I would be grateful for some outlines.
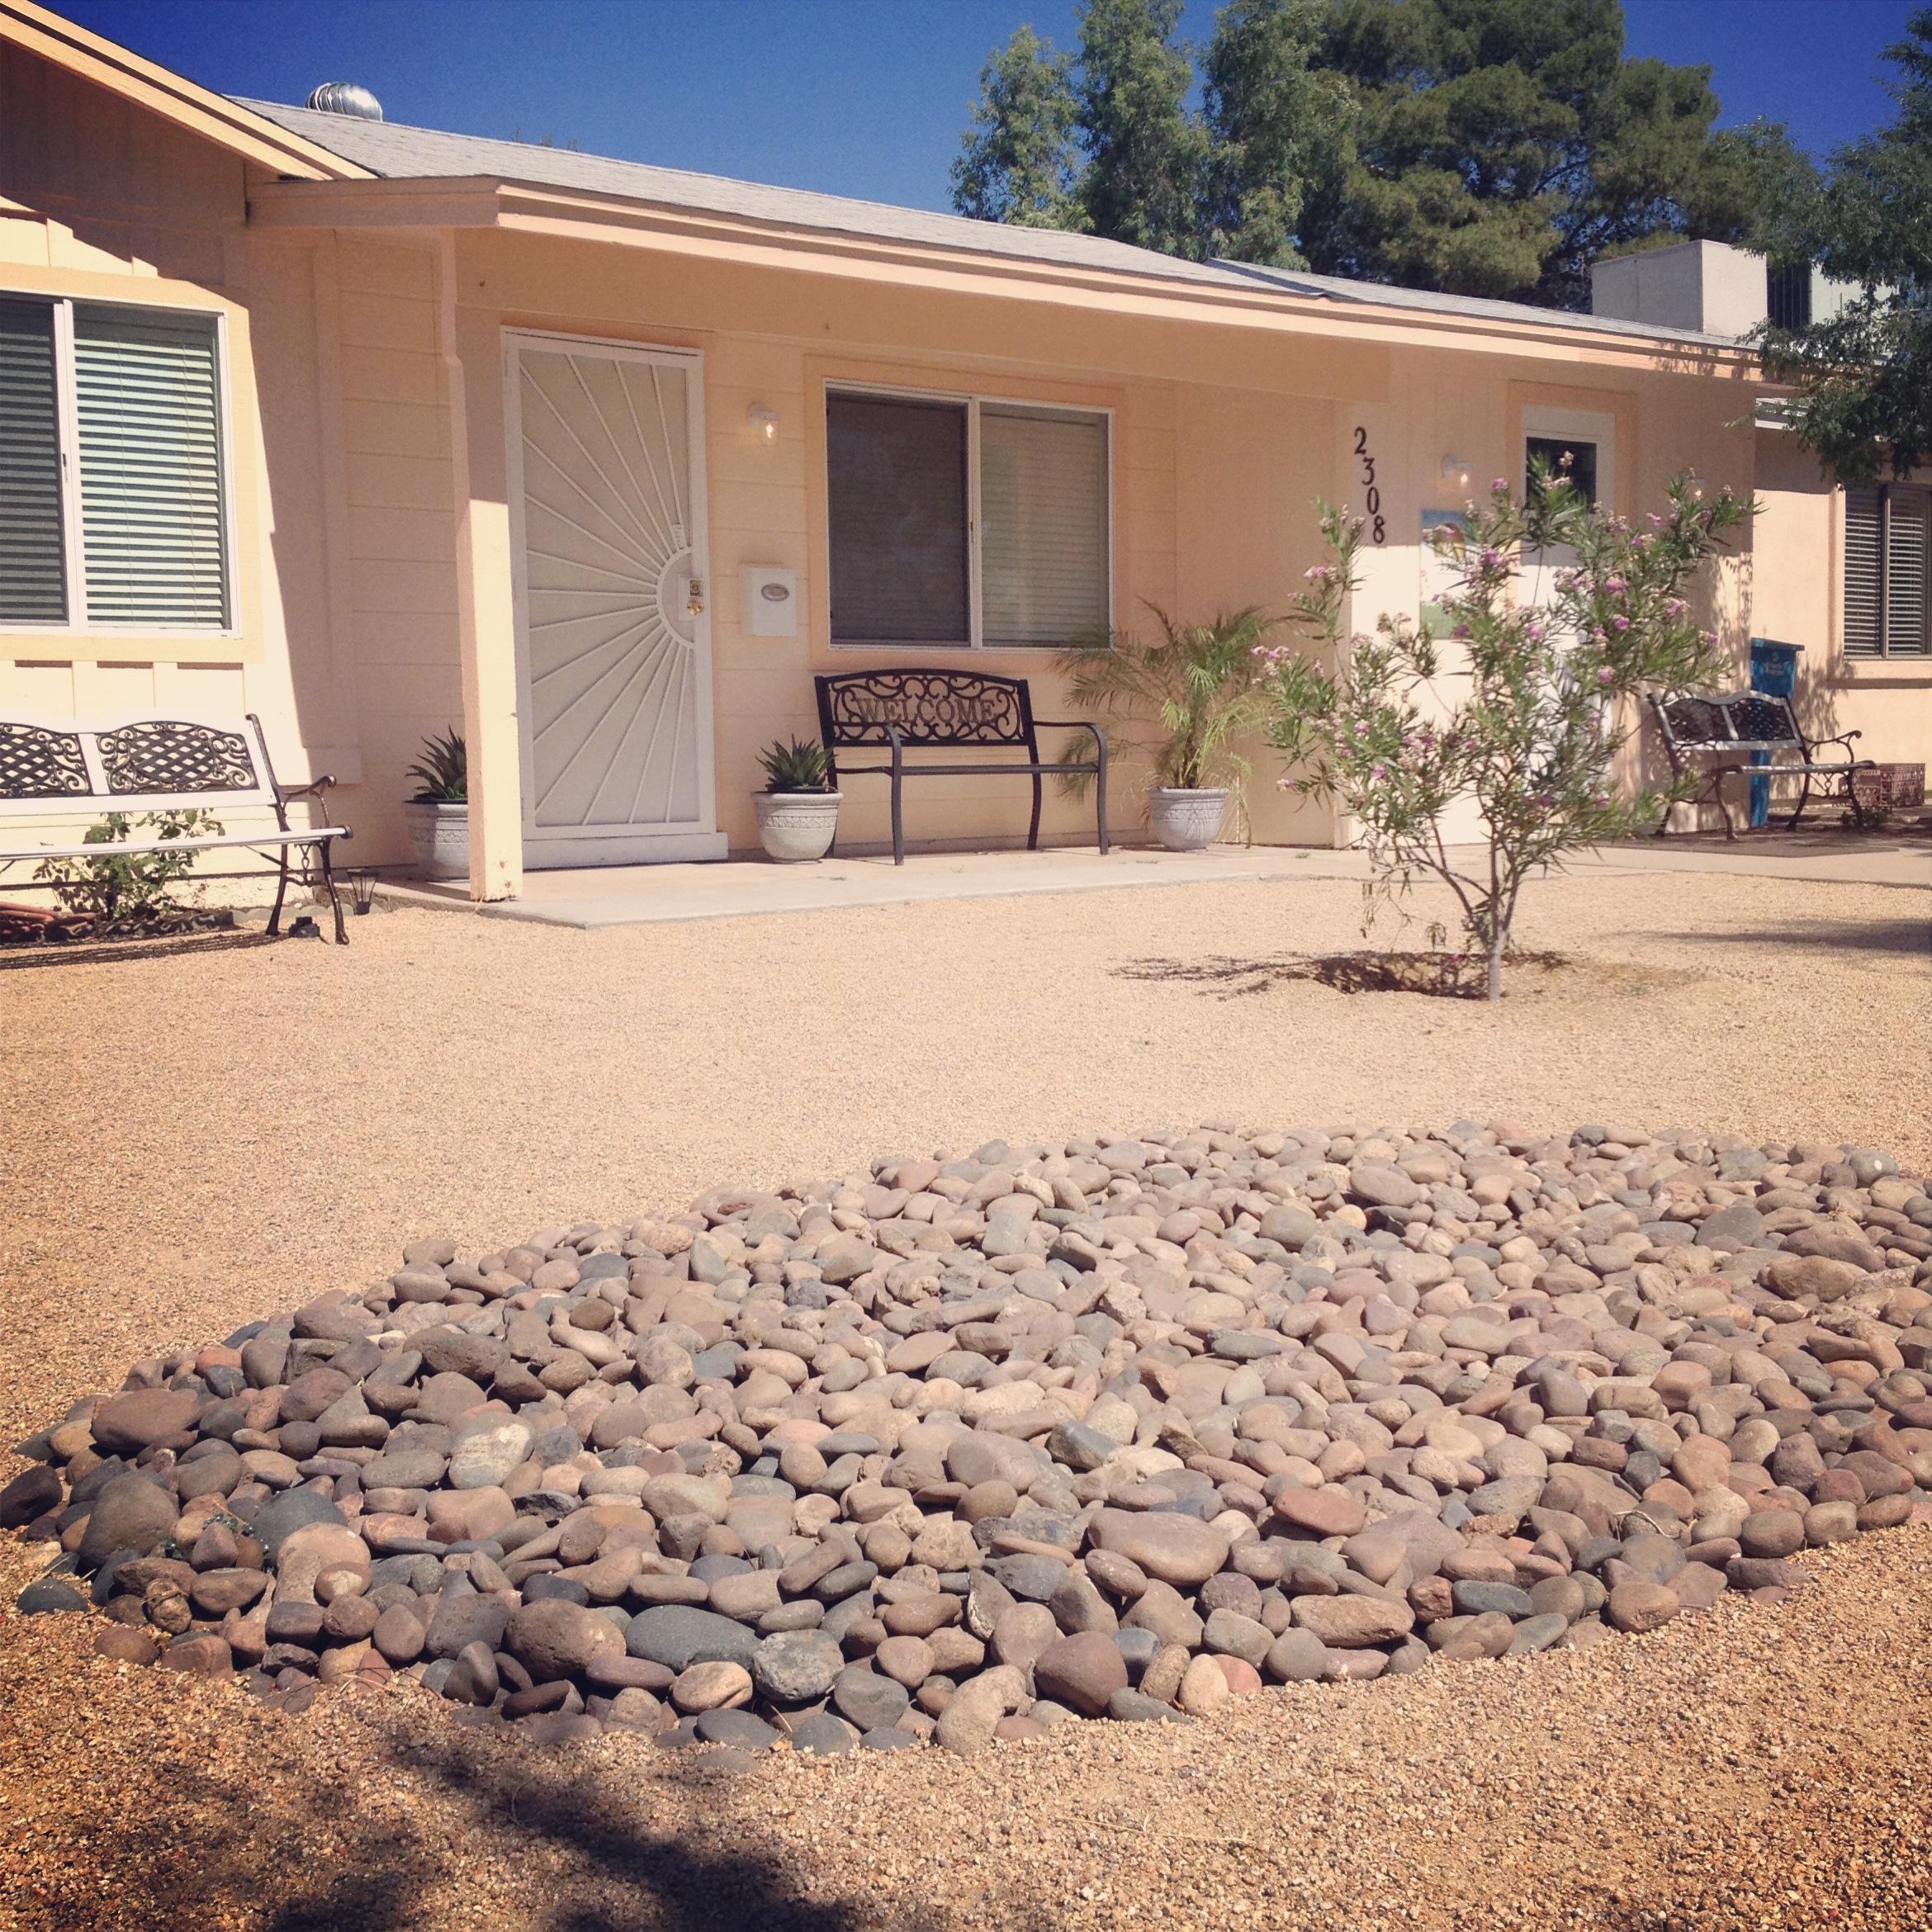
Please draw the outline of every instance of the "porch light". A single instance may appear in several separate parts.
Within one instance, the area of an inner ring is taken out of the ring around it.
[[[1467,460],[1457,456],[1447,456],[1443,458],[1441,466],[1441,476],[1443,480],[1456,489],[1467,490],[1472,480],[1472,468]]]
[[[746,419],[754,433],[765,443],[773,444],[777,440],[779,422],[779,412],[763,403],[754,403],[747,410]]]
[[[348,877],[352,889],[353,909],[358,915],[367,915],[372,910],[380,869],[373,866],[350,868]]]

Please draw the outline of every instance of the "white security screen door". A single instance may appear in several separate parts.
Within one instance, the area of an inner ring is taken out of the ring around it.
[[[713,783],[708,569],[705,547],[701,362],[696,355],[511,332],[506,348],[518,604],[526,864],[542,867],[722,856]]]

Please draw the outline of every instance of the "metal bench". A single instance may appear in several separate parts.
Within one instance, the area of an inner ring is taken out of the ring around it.
[[[988,674],[907,667],[817,676],[815,680],[822,741],[831,761],[830,780],[836,788],[842,776],[885,775],[890,778],[894,864],[904,863],[902,791],[907,777],[1031,775],[1033,797],[1027,850],[1037,850],[1044,776],[1085,774],[1096,779],[1097,846],[1103,855],[1110,850],[1106,816],[1107,743],[1102,729],[1092,722],[1035,719],[1026,680]],[[1036,727],[1088,732],[1096,742],[1091,762],[1042,760]],[[970,763],[907,763],[907,751],[1004,746],[1025,751],[1025,760]],[[890,746],[890,763],[840,766],[841,751]]]
[[[100,724],[51,719],[0,719],[0,875],[16,865],[56,859],[97,859],[159,852],[253,850],[276,864],[279,881],[267,932],[276,936],[291,879],[306,874],[306,865],[291,865],[291,853],[314,853],[316,874],[333,911],[336,941],[347,944],[343,912],[330,869],[330,841],[352,836],[343,826],[291,826],[286,805],[299,798],[320,800],[331,778],[286,788],[277,784],[259,718],[248,713],[244,728],[145,713]],[[216,811],[263,806],[273,814],[276,829],[131,840],[111,845],[30,843],[4,822],[11,820],[207,809]],[[55,881],[19,881],[7,889],[59,890]],[[201,878],[266,877],[259,871],[201,873]]]
[[[1716,803],[1724,819],[1727,838],[1736,838],[1734,821],[1723,797],[1723,780],[1735,773],[1751,777],[1802,776],[1803,788],[1786,828],[1796,830],[1818,780],[1822,798],[1849,805],[1860,824],[1866,815],[1852,784],[1854,774],[1875,768],[1875,760],[1854,759],[1851,744],[1862,735],[1855,730],[1830,737],[1811,739],[1802,730],[1789,698],[1742,690],[1729,694],[1700,693],[1649,698],[1674,776],[1681,778],[1695,769],[1686,762],[1693,755],[1726,754],[1726,760],[1702,770],[1706,783],[1686,803]],[[1844,759],[1820,760],[1819,749],[1833,744],[1844,747]],[[1654,836],[1666,836],[1670,815],[1667,807]],[[1752,763],[1754,754],[1765,754],[1769,763]]]

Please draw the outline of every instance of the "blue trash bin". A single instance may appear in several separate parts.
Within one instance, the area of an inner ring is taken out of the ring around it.
[[[1796,644],[1754,637],[1750,642],[1750,685],[1753,691],[1789,699],[1795,696],[1797,661],[1802,647]],[[1749,825],[1753,830],[1767,825],[1769,816],[1771,781],[1768,776],[1750,779]],[[1760,752],[1752,754],[1753,765],[1769,765],[1769,754]]]

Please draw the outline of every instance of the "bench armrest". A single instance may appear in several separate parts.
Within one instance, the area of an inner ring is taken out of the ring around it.
[[[320,801],[324,790],[334,786],[337,782],[333,775],[324,774],[304,785],[286,787],[277,783],[276,788],[281,802],[285,804],[296,798],[309,798]]]
[[[1094,738],[1100,757],[1104,760],[1108,749],[1105,732],[1098,724],[1091,721],[1037,718],[1034,721],[1037,727],[1087,732]]]
[[[1809,751],[1813,752],[1820,746],[1835,745],[1844,746],[1849,760],[1853,741],[1862,736],[1862,732],[1857,728],[1838,734],[1819,737],[1811,741]]]

